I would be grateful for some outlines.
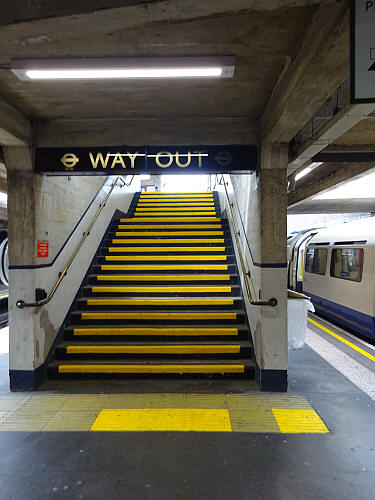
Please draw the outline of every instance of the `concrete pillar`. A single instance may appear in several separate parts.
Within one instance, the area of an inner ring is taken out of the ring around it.
[[[282,391],[287,389],[287,250],[286,244],[287,240],[287,177],[288,149],[286,145],[263,144],[261,150],[259,180],[258,184],[260,204],[259,208],[260,224],[260,299],[266,300],[275,296],[279,304],[274,308],[262,307],[260,311],[260,320],[259,327],[254,334],[257,353],[257,378],[262,390],[277,390]]]
[[[33,309],[25,309],[21,316],[16,306],[16,301],[22,297],[29,301],[35,301],[35,274],[32,268],[28,270],[27,266],[33,266],[35,253],[35,230],[36,226],[34,178],[32,156],[29,147],[4,147],[4,157],[7,168],[8,186],[8,223],[9,253],[9,302],[10,354],[9,360],[11,387],[18,387],[31,388],[36,385],[32,379],[24,386],[22,379],[28,373],[35,374],[35,364],[37,344],[35,340],[35,330],[34,326],[35,314]],[[25,266],[25,269],[12,269],[12,266],[20,266]],[[16,374],[17,381],[12,377],[12,373]]]

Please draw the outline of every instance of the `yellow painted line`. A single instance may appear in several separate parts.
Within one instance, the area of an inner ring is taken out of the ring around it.
[[[225,252],[225,247],[210,246],[202,247],[201,246],[195,247],[194,246],[190,247],[186,247],[109,247],[108,250],[110,252],[127,252],[131,253],[162,252]]]
[[[145,335],[150,336],[154,335],[173,336],[208,336],[212,335],[217,336],[238,336],[238,328],[224,328],[220,327],[214,328],[208,328],[168,327],[125,327],[117,328],[113,327],[111,328],[74,328],[74,335],[81,336],[91,335],[106,336],[119,335],[124,336],[128,335],[135,336],[141,336]]]
[[[371,354],[357,346],[353,343],[349,341],[325,327],[314,320],[310,318],[307,318],[309,322],[313,324],[325,332],[329,334],[340,341],[358,352],[369,359],[375,362],[375,356]]]
[[[209,244],[210,243],[224,243],[224,238],[213,238],[209,239],[203,238],[165,238],[162,240],[154,236],[153,237],[149,236],[141,239],[129,238],[131,239],[113,239],[111,244],[133,244],[138,243],[158,244],[162,243],[169,244],[174,243],[172,244],[184,243],[188,244],[193,243]]]
[[[0,298],[3,297],[4,297],[8,296],[8,292],[4,293],[2,293],[0,294]]]
[[[215,275],[208,275],[197,274],[193,275],[97,275],[97,280],[100,281],[230,281],[230,275],[223,274]]]
[[[132,225],[130,229],[143,229],[141,230],[150,229],[221,229],[223,225],[219,224],[143,224],[141,225]],[[123,225],[119,225],[118,228],[121,229],[129,229],[129,226]],[[126,233],[129,234],[129,232]]]
[[[179,312],[172,311],[168,312],[150,312],[141,311],[137,312],[85,312],[81,313],[81,320],[96,319],[121,319],[158,320],[162,319],[169,320],[208,320],[219,319],[234,320],[237,318],[237,314],[232,312]]]
[[[229,413],[227,409],[200,409],[162,408],[158,409],[154,408],[147,408],[145,409],[105,409],[100,412],[90,430],[93,431],[138,431],[150,432],[163,431],[188,432],[232,432],[231,423]]]
[[[181,292],[190,293],[210,293],[215,292],[231,293],[231,286],[171,286],[165,285],[163,286],[92,286],[92,293],[108,292],[106,293],[128,292],[139,293],[139,292],[162,293],[183,293]]]
[[[233,305],[234,300],[230,298],[210,298],[198,297],[200,298],[182,297],[184,298],[162,299],[138,299],[140,298],[132,299],[87,299],[87,305],[131,305],[135,306],[144,305],[150,306],[155,305],[225,305]]]
[[[223,236],[225,232],[221,231],[157,231],[153,232],[147,231],[142,232],[140,231],[129,231],[125,232],[118,231],[114,234],[118,237],[121,236],[130,237],[128,236],[135,237],[140,236],[148,238],[148,237],[157,238],[163,236]],[[183,241],[187,241],[186,239]]]
[[[131,224],[133,223],[137,224],[140,222],[174,222],[178,223],[183,222],[193,222],[193,221],[198,222],[221,222],[221,219],[216,217],[205,217],[195,216],[192,221],[191,217],[187,217],[185,213],[184,216],[174,217],[155,217],[154,213],[152,217],[140,217],[124,219],[120,219],[121,224],[127,223]],[[119,226],[120,229],[124,227]],[[178,227],[177,225],[173,227]]]
[[[167,261],[183,260],[186,261],[207,261],[214,260],[223,261],[227,260],[227,255],[202,255],[185,255],[187,256],[175,255],[170,256],[168,255],[159,255],[157,256],[106,256],[104,260],[109,261],[148,261],[152,260]]]
[[[95,365],[85,364],[63,364],[59,365],[58,370],[59,373],[122,373],[126,374],[133,373],[151,373],[149,374],[172,373],[180,374],[187,373],[244,373],[244,365],[240,364],[194,364],[190,365],[181,363],[182,364],[117,364],[99,364]]]
[[[274,415],[281,432],[284,433],[329,433],[329,431],[317,413],[312,409],[274,409],[273,407],[272,411]]]
[[[146,265],[101,265],[101,270],[103,271],[107,270],[126,271],[134,270],[139,271],[150,271],[181,270],[222,270],[228,270],[228,265],[224,264],[169,264],[171,265],[165,264],[154,264]]]
[[[177,207],[166,207],[160,208],[159,206],[157,207],[149,207],[151,206],[143,207],[139,207],[137,206],[135,211],[138,212],[177,212],[180,210],[184,212],[206,211],[210,211],[215,212],[215,210],[214,206],[207,206],[189,207],[183,208],[179,206]]]
[[[67,354],[151,354],[212,354],[219,353],[223,354],[228,353],[240,353],[240,345],[125,345],[107,345],[103,346],[91,345],[82,345],[78,346],[74,345],[69,345],[66,349]]]

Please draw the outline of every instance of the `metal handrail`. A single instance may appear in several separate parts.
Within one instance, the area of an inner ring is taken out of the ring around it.
[[[257,301],[253,300],[253,299],[248,279],[251,275],[250,270],[247,271],[246,268],[239,241],[238,236],[240,233],[237,228],[234,217],[232,209],[233,204],[230,200],[229,195],[227,189],[227,182],[226,184],[223,174],[221,179],[224,186],[230,214],[235,235],[235,239],[242,271],[244,277],[244,281],[247,294],[250,304],[257,306],[268,306],[275,307],[278,302],[276,298],[271,298],[266,301]]]
[[[128,185],[121,177],[117,177],[115,181],[112,184],[111,188],[103,202],[100,204],[98,209],[88,228],[84,233],[80,241],[75,249],[73,253],[67,262],[62,272],[59,273],[59,276],[54,285],[50,293],[45,299],[30,303],[20,300],[16,301],[16,306],[21,309],[27,307],[40,307],[50,302],[56,291],[61,283],[73,261],[83,244],[86,239],[89,235],[92,228],[106,204],[112,192],[116,185],[119,180],[122,182],[121,188],[125,186],[129,186],[133,180],[134,174]]]

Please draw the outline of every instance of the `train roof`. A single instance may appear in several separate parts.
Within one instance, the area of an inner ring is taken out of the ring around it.
[[[319,230],[317,234],[310,240],[309,245],[327,243],[332,245],[335,243],[359,244],[360,243],[375,244],[375,216],[363,219],[359,219],[344,223],[335,225]]]

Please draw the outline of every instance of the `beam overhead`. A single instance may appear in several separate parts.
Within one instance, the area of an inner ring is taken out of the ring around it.
[[[300,46],[298,53],[284,73],[275,87],[261,119],[261,136],[263,142],[278,143],[289,142],[346,77],[349,73],[349,15],[347,2],[330,5],[321,5],[316,12]]]
[[[0,98],[0,145],[11,146],[17,146],[26,145],[31,142],[32,132],[31,126],[28,120],[16,109],[4,100]]]
[[[357,176],[375,168],[375,162],[369,163],[325,163],[311,172],[306,180],[300,182],[300,187],[297,182],[295,191],[288,194],[288,206],[294,206],[326,190],[339,185],[351,179],[352,177]]]

